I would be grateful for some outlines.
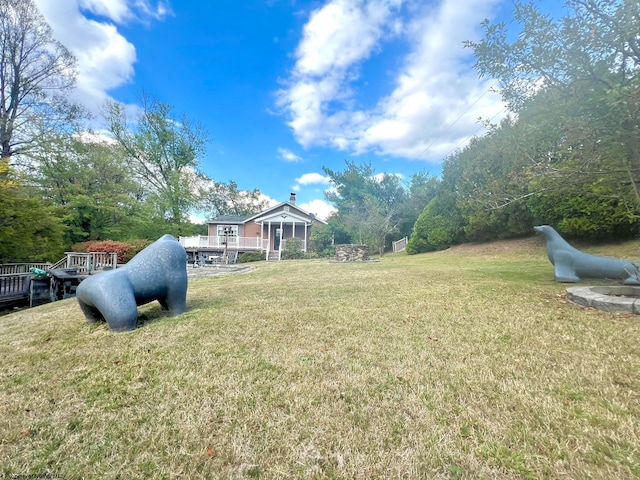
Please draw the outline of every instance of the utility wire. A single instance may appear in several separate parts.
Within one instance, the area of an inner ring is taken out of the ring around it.
[[[447,153],[444,157],[445,158],[452,154],[454,152],[462,145],[469,140],[464,139],[466,140],[463,140],[455,146],[452,150]],[[507,108],[505,107],[491,117],[488,121],[489,122],[502,113],[506,112]],[[474,132],[471,138],[475,137],[478,132],[479,132],[486,127],[482,126]]]
[[[411,161],[417,160],[421,156],[437,142],[447,132],[461,119],[465,116],[468,111],[472,108],[488,93],[499,83],[496,82],[483,93],[463,112],[437,137],[415,157],[410,160]]]

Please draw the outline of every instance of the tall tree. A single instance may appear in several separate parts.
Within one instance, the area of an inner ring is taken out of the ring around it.
[[[237,183],[233,181],[227,183],[219,182],[212,180],[205,180],[201,189],[200,194],[201,209],[208,214],[211,219],[223,215],[235,215],[239,216],[257,213],[265,209],[268,205],[268,201],[262,198],[260,191],[256,189],[249,191],[239,189]]]
[[[0,161],[8,163],[12,156],[27,152],[37,144],[49,131],[67,128],[80,113],[80,108],[68,102],[67,95],[75,83],[76,61],[72,54],[61,44],[53,39],[52,31],[35,5],[34,0],[0,0]]]
[[[425,172],[418,172],[411,176],[408,186],[404,186],[405,192],[405,202],[400,209],[401,215],[401,221],[398,227],[398,237],[410,236],[415,222],[425,207],[436,195],[438,188],[439,180],[437,176],[432,176]]]
[[[121,239],[127,238],[136,217],[143,215],[139,201],[142,195],[143,188],[135,182],[119,146],[103,138],[85,134],[84,137],[70,139],[61,136],[37,157],[39,168],[34,180],[50,203],[57,208],[67,228],[66,236],[68,243],[73,244],[88,240]]]
[[[198,171],[200,159],[204,154],[207,134],[201,125],[192,123],[185,115],[179,122],[173,117],[171,105],[143,95],[140,113],[133,123],[127,118],[125,105],[113,102],[106,105],[106,118],[110,132],[123,149],[132,167],[134,173],[145,188],[145,198],[156,207],[158,216],[174,224],[186,223],[190,211],[198,205],[198,187],[202,177]]]
[[[39,191],[24,186],[22,180],[15,171],[8,167],[6,163],[0,162],[0,169],[6,168],[0,178],[0,263],[32,261],[56,261],[61,257],[64,250],[63,245],[63,225],[55,211],[39,196]]]
[[[406,193],[400,183],[399,178],[395,175],[384,174],[376,175],[371,164],[367,163],[358,165],[353,162],[346,161],[347,168],[341,172],[336,171],[323,167],[324,172],[329,176],[334,190],[324,194],[326,199],[334,203],[338,211],[337,218],[356,242],[371,244],[383,255],[387,237],[396,231],[402,220],[401,212],[406,198]]]
[[[540,191],[555,189],[569,183],[575,186],[607,181],[609,194],[614,193],[623,201],[628,201],[628,194],[635,196],[636,210],[640,207],[640,125],[637,120],[640,113],[640,40],[637,21],[640,17],[640,3],[623,0],[567,0],[566,5],[568,14],[559,20],[542,13],[533,2],[514,1],[514,17],[521,29],[516,39],[511,42],[506,23],[484,23],[485,37],[479,42],[467,42],[467,46],[473,49],[477,59],[476,67],[480,74],[499,79],[503,98],[519,116],[519,124],[528,126],[531,134],[545,129],[555,135],[554,143],[530,156],[529,160],[538,177]]]

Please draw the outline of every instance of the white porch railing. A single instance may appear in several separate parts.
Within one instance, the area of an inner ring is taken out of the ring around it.
[[[191,237],[179,237],[179,241],[182,246],[186,248],[214,248],[225,249],[225,236],[193,236]],[[260,237],[228,237],[226,248],[234,250],[268,250],[268,239],[261,240]]]

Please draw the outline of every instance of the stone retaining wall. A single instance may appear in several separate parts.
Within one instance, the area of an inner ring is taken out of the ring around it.
[[[368,246],[364,245],[350,244],[343,244],[339,245],[336,245],[335,262],[344,262],[369,261],[369,255]]]

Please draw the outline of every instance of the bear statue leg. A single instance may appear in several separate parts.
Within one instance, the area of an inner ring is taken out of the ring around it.
[[[99,274],[104,275],[89,292],[82,291],[78,299],[87,319],[90,323],[97,318],[97,311],[106,321],[110,330],[118,332],[126,331],[135,329],[138,315],[136,301],[132,286],[124,277],[119,278],[117,282],[103,283],[104,280],[108,279],[107,273]]]
[[[164,299],[165,307],[170,311],[171,315],[175,316],[185,312],[186,310],[186,299],[187,283],[186,280],[183,284],[170,287]]]
[[[169,308],[166,301],[166,297],[161,297],[159,298],[158,299],[159,304],[160,303],[162,310],[169,310]]]
[[[105,320],[103,316],[98,309],[87,304],[79,300],[79,305],[86,319],[89,324],[94,324],[100,322],[104,322]]]

